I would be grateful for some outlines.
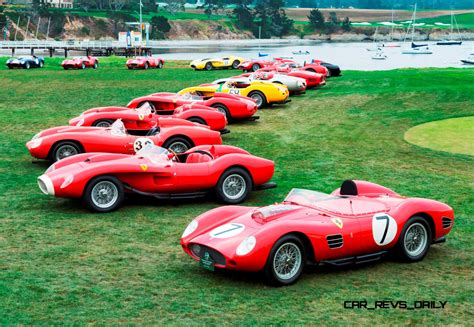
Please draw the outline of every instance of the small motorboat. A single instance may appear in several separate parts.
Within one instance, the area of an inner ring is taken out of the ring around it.
[[[415,44],[413,41],[411,44],[411,48],[417,48],[424,47],[428,47],[428,44]]]
[[[468,58],[464,59],[461,60],[462,63],[468,65],[474,65],[474,55],[470,55]]]
[[[420,46],[422,47],[409,48],[402,51],[402,54],[431,54],[433,53],[428,46]]]
[[[386,54],[382,51],[383,50],[379,48],[376,53],[372,57],[373,60],[385,60],[387,59],[387,55],[384,55]]]
[[[265,57],[269,55],[268,53],[263,53],[259,52],[258,55],[260,57]]]
[[[462,43],[462,41],[447,40],[443,40],[438,42],[437,41],[436,45],[461,45]]]

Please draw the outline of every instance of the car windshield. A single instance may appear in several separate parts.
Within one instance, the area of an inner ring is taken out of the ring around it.
[[[310,190],[294,188],[289,193],[285,198],[285,202],[289,202],[304,205],[310,206],[317,207],[317,203],[320,202],[337,198],[336,196],[331,195],[324,193]]]
[[[138,156],[143,157],[148,159],[154,163],[165,162],[170,161],[172,157],[171,152],[164,148],[155,145],[151,143],[148,143],[144,145],[142,149],[136,152],[137,157]]]
[[[110,129],[110,133],[114,136],[126,136],[127,134],[126,128],[125,127],[121,119],[117,119],[111,126]]]
[[[152,114],[153,110],[149,103],[150,102],[146,102],[141,105],[141,106],[136,109],[137,114],[141,117],[145,117],[151,114]]]
[[[177,96],[178,100],[193,101],[203,101],[203,97],[192,93],[190,92]]]

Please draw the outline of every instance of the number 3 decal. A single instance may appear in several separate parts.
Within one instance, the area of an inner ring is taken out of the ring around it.
[[[373,216],[372,221],[372,231],[374,240],[377,245],[382,246],[386,245],[392,242],[396,235],[397,231],[397,224],[394,218],[386,214],[382,213],[378,213]]]

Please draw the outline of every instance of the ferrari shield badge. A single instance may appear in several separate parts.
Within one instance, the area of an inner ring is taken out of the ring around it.
[[[140,164],[140,168],[144,171],[147,171],[148,167],[148,165],[146,164]]]
[[[338,228],[342,229],[343,227],[343,223],[341,219],[339,218],[332,218],[331,220]]]
[[[214,263],[213,259],[212,258],[208,252],[205,252],[204,256],[200,259],[200,266],[208,270],[213,271],[215,270]]]

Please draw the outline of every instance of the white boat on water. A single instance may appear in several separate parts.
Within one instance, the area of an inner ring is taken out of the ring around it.
[[[370,52],[376,51],[380,48],[383,47],[383,44],[377,41],[378,30],[378,26],[377,26],[374,33],[372,47],[367,48],[367,51],[372,51]]]
[[[466,65],[474,65],[474,54],[471,54],[468,58],[464,59],[461,60],[462,63]]]
[[[419,24],[416,24],[416,13],[417,5],[415,4],[413,13],[410,25],[408,26],[407,30],[403,44],[405,45],[407,37],[411,29],[411,43],[409,47],[406,46],[402,49],[402,54],[431,54],[433,53],[430,48],[427,44],[419,45],[414,44],[415,26],[419,26]]]
[[[451,22],[450,27],[451,25],[450,31],[449,38],[440,41],[435,44],[439,45],[461,45],[462,43],[462,38],[457,21],[453,12],[451,12]],[[454,35],[454,26],[456,26],[458,36],[457,40],[453,35]]]
[[[372,57],[373,60],[386,60],[388,58],[385,54],[381,48],[380,47]]]

